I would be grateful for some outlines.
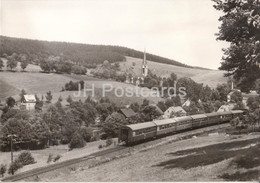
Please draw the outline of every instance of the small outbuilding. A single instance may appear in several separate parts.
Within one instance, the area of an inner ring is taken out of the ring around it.
[[[130,108],[126,108],[124,109],[120,109],[118,112],[122,114],[122,116],[123,114],[125,118],[129,118],[133,116],[135,116],[135,112],[131,109]]]

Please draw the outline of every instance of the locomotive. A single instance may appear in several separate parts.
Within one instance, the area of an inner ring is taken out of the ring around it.
[[[220,112],[215,112],[211,113],[199,114],[189,116],[185,116],[167,119],[141,123],[122,126],[119,130],[119,137],[118,139],[119,143],[124,142],[128,145],[133,145],[131,144],[139,143],[145,140],[150,140],[158,137],[163,136],[182,131],[201,127],[228,122],[233,119],[238,117],[239,118],[243,117],[244,111],[240,110],[232,110],[234,111]]]

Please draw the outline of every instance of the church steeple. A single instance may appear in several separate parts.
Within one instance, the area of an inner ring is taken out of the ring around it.
[[[146,50],[144,50],[144,56],[142,64],[142,69],[141,67],[142,72],[142,76],[145,77],[148,75],[148,67],[146,59]]]

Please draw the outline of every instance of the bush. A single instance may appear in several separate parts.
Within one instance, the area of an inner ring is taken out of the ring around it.
[[[74,133],[74,134],[70,142],[69,147],[71,149],[84,147],[86,144],[86,143],[82,136],[78,133]]]
[[[51,154],[49,154],[47,161],[47,163],[50,163],[52,161],[53,155]]]
[[[57,155],[54,159],[53,162],[54,162],[58,161],[61,157],[61,155]]]
[[[4,164],[1,164],[0,167],[0,173],[2,176],[3,177],[6,172],[6,167],[8,167]]]
[[[112,143],[113,145],[113,139],[112,138],[108,138],[106,141],[106,145],[107,147],[111,145]]]
[[[36,162],[32,156],[30,152],[26,151],[24,152],[22,152],[18,157],[17,161],[21,163],[23,166],[26,165],[32,164],[36,163]]]
[[[23,167],[23,164],[17,160],[15,160],[10,166],[8,170],[8,174],[12,174],[12,169],[14,173],[15,172],[19,169]]]
[[[103,145],[101,144],[97,147],[100,149],[104,148],[103,147]]]

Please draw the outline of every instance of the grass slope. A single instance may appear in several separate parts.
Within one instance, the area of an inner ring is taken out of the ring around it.
[[[6,97],[13,96],[17,100],[19,100],[19,94],[23,88],[28,94],[37,94],[39,98],[46,95],[46,92],[51,91],[53,96],[52,103],[55,103],[61,95],[63,100],[63,104],[67,104],[66,100],[69,95],[75,100],[79,100],[85,101],[86,97],[92,93],[88,91],[86,96],[83,95],[83,90],[80,97],[74,97],[73,93],[77,94],[77,92],[71,91],[65,91],[61,92],[62,87],[71,80],[73,81],[84,80],[88,90],[92,87],[92,84],[94,84],[94,88],[95,94],[94,99],[99,100],[103,95],[103,84],[112,84],[112,91],[104,93],[112,101],[120,105],[128,104],[134,102],[142,103],[144,97],[138,97],[136,94],[132,97],[126,97],[125,95],[122,97],[117,97],[115,94],[115,88],[120,87],[124,89],[128,87],[132,88],[135,92],[135,86],[130,84],[122,83],[114,81],[96,79],[88,76],[70,75],[66,75],[50,73],[50,74],[34,72],[11,72],[5,71],[0,73],[0,90],[1,94],[0,96],[0,100],[5,101]],[[147,97],[153,103],[157,103],[162,98],[156,97]],[[151,92],[148,88],[144,92],[145,94]],[[137,88],[138,92],[140,93],[140,88]]]
[[[148,66],[151,71],[155,74],[159,76],[164,77],[170,76],[170,75],[173,71],[176,75],[177,73],[178,78],[185,77],[189,77],[195,81],[199,83],[202,83],[211,87],[216,87],[218,83],[219,84],[224,83],[228,80],[223,76],[224,72],[225,71],[212,70],[198,69],[181,67],[167,64],[157,63],[152,61],[148,61]],[[124,71],[132,67],[133,67],[133,71],[137,74],[139,74],[141,70],[142,59],[135,58],[131,57],[126,57],[126,62],[124,62],[120,63],[122,71],[123,70]],[[135,62],[136,66],[132,66],[133,62]]]

